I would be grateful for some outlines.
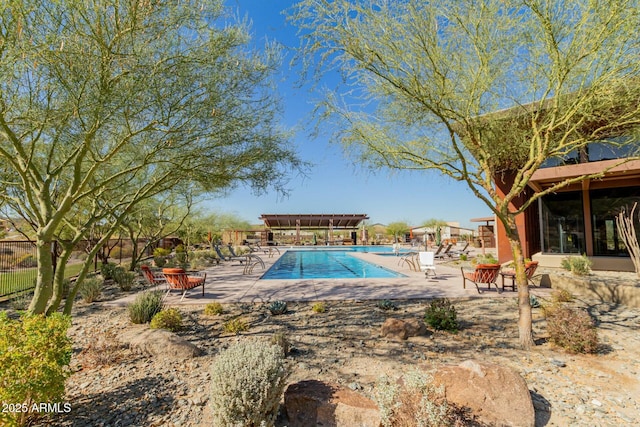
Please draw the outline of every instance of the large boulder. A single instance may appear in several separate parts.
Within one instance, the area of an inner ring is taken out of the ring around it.
[[[284,396],[285,407],[289,422],[287,426],[294,427],[320,426],[327,427],[379,427],[381,422],[378,406],[371,400],[349,389],[339,385],[315,380],[308,380],[289,385]]]
[[[415,319],[402,320],[395,318],[387,318],[381,327],[381,336],[396,340],[405,340],[409,337],[422,335],[426,334],[426,327],[423,322]]]
[[[120,341],[127,344],[132,348],[138,349],[144,353],[161,360],[174,361],[180,361],[189,359],[204,354],[200,348],[175,334],[166,330],[158,329],[151,329],[143,327],[128,329],[127,331],[118,337]]]
[[[436,371],[433,376],[435,385],[443,385],[445,390],[445,396],[448,402],[457,406],[469,408],[480,422],[495,426],[534,427],[535,423],[535,413],[530,393],[524,379],[513,369],[500,365],[470,360],[466,360],[457,366],[446,366]]]

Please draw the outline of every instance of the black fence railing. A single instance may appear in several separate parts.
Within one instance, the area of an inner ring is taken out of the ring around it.
[[[34,289],[37,275],[37,253],[35,243],[31,241],[0,241],[0,299],[5,300]],[[124,264],[130,261],[133,250],[133,242],[125,239],[112,239],[102,250],[109,253],[109,261],[118,264]],[[76,247],[65,269],[65,275],[70,278],[76,276],[85,260],[90,242],[82,241]],[[55,265],[57,253],[54,242],[52,249],[52,256]],[[97,256],[93,263],[93,269],[100,269],[100,264]],[[138,241],[138,250],[141,251],[146,242]]]

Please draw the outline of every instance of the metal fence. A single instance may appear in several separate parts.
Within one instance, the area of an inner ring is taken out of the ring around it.
[[[0,241],[0,299],[8,299],[34,289],[37,275],[37,255],[35,242],[29,241]],[[130,261],[133,247],[133,243],[125,239],[113,239],[102,249],[109,252],[109,261],[118,264],[123,264]],[[89,242],[83,240],[76,247],[67,265],[66,270],[68,277],[74,277],[79,271],[80,267],[86,258],[86,252]],[[99,264],[97,258],[93,264],[93,269],[99,269]],[[137,247],[141,250],[145,242],[140,240]],[[52,249],[52,255],[55,266],[56,251]]]

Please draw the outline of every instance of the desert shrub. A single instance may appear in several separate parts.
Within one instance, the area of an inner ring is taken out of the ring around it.
[[[105,264],[101,264],[100,269],[101,274],[104,279],[105,280],[109,280],[114,279],[114,274],[116,270],[116,269],[120,268],[119,266],[114,263],[103,263]]]
[[[13,309],[17,311],[22,311],[27,310],[32,299],[34,293],[26,292],[28,293],[23,293],[11,299],[10,304]]]
[[[156,329],[165,329],[174,332],[179,331],[182,327],[182,316],[179,310],[175,308],[170,308],[161,311],[155,314],[151,320],[150,327]]]
[[[280,347],[282,351],[284,356],[285,356],[289,353],[290,343],[285,333],[281,332],[277,332],[272,335],[270,342],[272,345],[276,345]]]
[[[279,346],[246,341],[234,344],[220,354],[214,362],[211,371],[211,408],[214,421],[213,425],[227,426],[266,427],[274,425],[279,405],[286,383],[288,372],[282,350]]]
[[[104,330],[99,327],[94,327],[88,331],[89,340],[78,356],[84,370],[85,369],[98,368],[108,366],[120,362],[125,356],[127,345],[118,341],[117,332],[112,329]]]
[[[317,302],[312,305],[312,311],[316,313],[322,313],[326,312],[326,304],[323,302]]]
[[[155,248],[153,252],[154,265],[155,264],[158,268],[165,266],[167,262],[167,257],[170,255],[171,251],[167,249],[161,248]]]
[[[128,309],[130,320],[136,324],[141,324],[150,322],[154,315],[161,311],[163,307],[163,299],[164,293],[160,291],[147,291],[138,295],[132,304],[129,305]]]
[[[213,302],[206,305],[204,310],[204,314],[210,316],[215,316],[220,315],[224,313],[224,310],[223,305],[217,302]]]
[[[117,267],[112,271],[112,276],[114,280],[122,291],[130,291],[135,283],[136,275],[134,272],[127,271],[121,267]]]
[[[457,332],[459,326],[457,320],[457,316],[455,308],[449,300],[445,298],[446,299],[436,299],[430,302],[429,306],[426,309],[424,318],[426,323],[437,330],[443,330],[451,332]]]
[[[103,283],[103,279],[97,276],[85,278],[79,286],[78,292],[84,301],[88,303],[91,303],[97,300],[100,295],[102,291]]]
[[[71,319],[57,312],[47,317],[31,315],[26,315],[16,320],[9,319],[5,312],[0,312],[0,383],[0,401],[8,404],[19,405],[20,411],[0,412],[0,425],[25,425],[38,415],[37,411],[31,411],[32,405],[39,402],[62,403],[65,391],[65,381],[70,373],[68,368],[72,352],[71,340],[67,337],[67,331],[71,324]]]
[[[279,315],[284,314],[287,312],[288,308],[287,303],[284,301],[278,300],[270,303],[267,307],[271,314],[274,315]]]
[[[234,318],[229,320],[223,324],[223,331],[227,333],[233,333],[238,334],[241,332],[247,331],[249,329],[249,325],[244,319],[238,318]]]
[[[460,254],[459,259],[462,261],[467,261],[468,259],[468,255],[466,254]]]
[[[498,261],[492,253],[488,253],[483,255],[482,254],[477,256],[473,261],[474,264],[494,264],[498,263]]]
[[[538,299],[535,295],[530,295],[529,300],[530,306],[533,308],[537,308],[541,307],[541,305]]]
[[[398,310],[398,306],[392,301],[386,299],[378,302],[376,305],[379,308],[386,311],[393,310]]]
[[[188,260],[188,254],[184,246],[185,245],[179,245],[175,247],[176,256],[176,260],[178,264],[186,264]]]
[[[563,289],[558,289],[553,291],[551,295],[552,301],[557,302],[571,302],[574,298],[572,294],[568,291]]]
[[[569,271],[575,275],[581,276],[590,274],[591,262],[585,255],[581,256],[571,256],[564,258],[561,262],[561,267],[566,270]]]
[[[443,387],[436,387],[433,383],[432,377],[424,372],[411,371],[400,380],[396,380],[385,376],[378,379],[374,392],[374,399],[379,406],[382,425],[386,427],[435,427],[457,425],[468,425],[456,409],[448,405],[445,399]]]
[[[550,341],[571,353],[595,353],[598,345],[597,331],[593,321],[588,313],[584,310],[575,308],[565,305],[558,304],[552,310],[547,311],[547,329]]]

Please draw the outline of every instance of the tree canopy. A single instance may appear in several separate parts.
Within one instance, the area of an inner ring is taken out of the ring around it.
[[[258,191],[272,186],[284,190],[289,173],[301,166],[285,130],[278,126],[280,104],[271,76],[281,60],[277,49],[269,45],[259,53],[248,48],[249,35],[246,23],[232,21],[219,0],[206,0],[199,2],[105,0],[97,3],[75,0],[44,2],[32,0],[3,0],[0,20],[0,163],[1,199],[10,212],[24,217],[35,231],[38,250],[39,272],[35,295],[29,310],[36,313],[57,308],[65,255],[60,258],[54,287],[49,242],[63,236],[68,243],[81,239],[95,223],[102,225],[107,239],[138,202],[167,192],[216,192],[244,182]]]
[[[640,120],[640,37],[640,7],[636,0],[580,1],[519,0],[437,1],[303,0],[293,8],[290,17],[299,26],[303,42],[300,58],[318,76],[332,69],[341,72],[344,85],[327,91],[317,110],[318,123],[346,148],[346,152],[371,168],[434,170],[468,185],[474,194],[488,205],[506,229],[516,265],[521,321],[519,326],[522,346],[533,345],[528,289],[515,217],[541,196],[585,179],[603,176],[606,170],[565,180],[537,193],[530,192],[521,206],[512,203],[524,193],[531,178],[547,159],[582,150],[595,139],[611,146],[626,144],[637,149]],[[495,189],[495,182],[508,174],[508,188],[504,195]]]

